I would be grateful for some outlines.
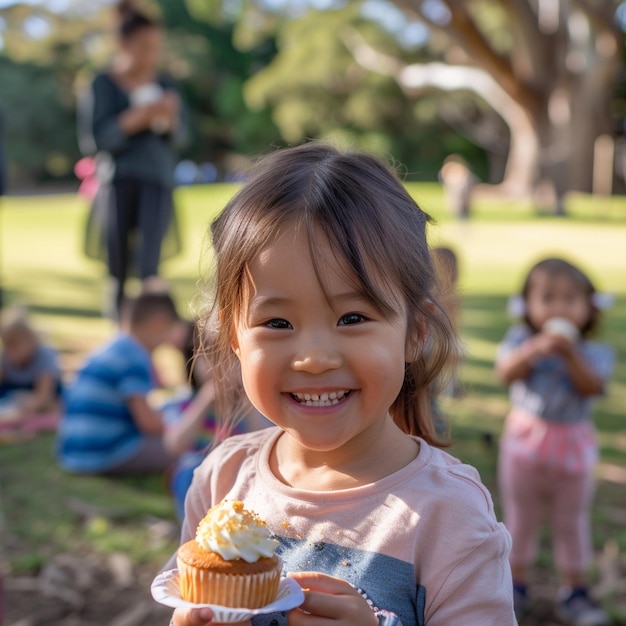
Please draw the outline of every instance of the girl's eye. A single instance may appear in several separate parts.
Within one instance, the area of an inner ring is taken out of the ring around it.
[[[338,325],[352,325],[364,322],[367,319],[363,315],[356,313],[348,313],[340,318]]]
[[[291,329],[292,327],[290,323],[286,320],[278,318],[269,320],[265,323],[265,327],[266,326],[273,329]]]

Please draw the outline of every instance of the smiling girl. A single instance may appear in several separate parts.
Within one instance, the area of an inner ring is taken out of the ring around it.
[[[339,152],[324,145],[309,144],[277,152],[264,159],[247,185],[230,202],[211,227],[216,258],[216,291],[207,331],[215,333],[217,348],[210,353],[219,380],[242,379],[248,400],[277,427],[228,439],[214,450],[196,472],[186,502],[182,541],[192,538],[206,510],[223,499],[242,500],[262,517],[279,541],[284,568],[305,590],[305,603],[288,613],[255,617],[252,624],[304,626],[332,625],[374,626],[378,624],[507,626],[515,624],[509,564],[510,535],[495,518],[491,498],[475,471],[439,449],[429,410],[429,387],[458,352],[453,328],[436,300],[432,267],[425,233],[427,218],[391,171],[368,155]],[[181,626],[211,624],[211,609],[176,609],[172,623]],[[233,390],[221,385],[222,405],[237,415],[243,408],[232,406]]]

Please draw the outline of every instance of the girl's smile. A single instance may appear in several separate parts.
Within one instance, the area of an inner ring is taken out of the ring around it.
[[[338,391],[325,391],[317,393],[313,392],[307,393],[291,392],[289,395],[298,403],[307,407],[334,406],[339,404],[348,397],[351,392],[350,390],[342,390]]]

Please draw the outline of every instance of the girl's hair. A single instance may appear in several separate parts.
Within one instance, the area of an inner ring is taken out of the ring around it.
[[[406,364],[404,384],[390,411],[394,420],[406,433],[418,435],[437,445],[445,445],[436,437],[430,413],[430,387],[458,353],[458,344],[452,325],[437,300],[434,275],[425,230],[429,217],[420,209],[393,172],[372,156],[359,153],[343,153],[329,146],[313,142],[298,147],[276,151],[260,161],[248,182],[229,202],[211,227],[216,266],[215,291],[211,312],[206,319],[204,333],[218,386],[217,415],[233,415],[233,402],[243,396],[238,360],[231,349],[235,322],[243,307],[243,285],[247,266],[288,222],[304,229],[316,272],[324,289],[323,262],[318,251],[320,239],[327,240],[338,260],[346,264],[355,287],[387,318],[394,318],[402,308],[408,312],[407,339],[415,354],[413,362]],[[239,416],[246,411],[241,404],[236,412]]]
[[[186,331],[183,344],[181,351],[184,361],[186,379],[194,392],[198,391],[202,385],[197,375],[197,371],[195,366],[200,342],[199,328],[196,320],[186,322]]]
[[[116,4],[116,9],[118,17],[118,26],[117,28],[118,36],[123,40],[129,39],[139,31],[146,28],[160,28],[162,23],[145,13],[136,7],[136,3],[132,0],[121,0]]]
[[[529,293],[532,286],[533,278],[538,273],[543,272],[549,277],[553,278],[559,276],[564,276],[571,280],[575,287],[583,292],[588,299],[589,303],[589,318],[586,323],[581,329],[581,336],[589,336],[596,328],[599,321],[600,313],[598,308],[594,303],[593,297],[596,292],[595,287],[588,276],[579,268],[565,260],[560,258],[547,258],[535,264],[528,273],[522,288],[522,296],[525,302],[527,303]],[[528,306],[525,307],[524,321],[533,331],[538,332],[538,329],[533,326],[528,314]]]

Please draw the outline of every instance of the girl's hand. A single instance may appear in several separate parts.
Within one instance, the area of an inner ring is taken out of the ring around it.
[[[212,621],[213,615],[212,611],[207,608],[198,609],[178,608],[174,612],[171,622],[172,626],[221,626],[217,623]],[[241,626],[251,626],[251,621],[241,622]]]
[[[175,127],[180,106],[180,101],[178,95],[173,90],[166,90],[160,100],[159,100],[153,104],[152,116],[153,120],[158,119],[166,120],[170,128]]]
[[[576,351],[575,343],[565,337],[559,336],[552,337],[553,341],[553,349],[554,353],[562,356],[567,359],[573,355]]]
[[[551,335],[544,333],[540,333],[527,340],[527,353],[528,357],[531,361],[538,357],[543,357],[558,354],[564,355],[565,351],[571,350],[572,346],[570,341],[562,337]]]
[[[289,612],[288,622],[290,626],[340,626],[377,626],[378,620],[366,601],[356,589],[345,580],[314,572],[304,572],[300,573],[289,573],[290,577],[297,581],[304,590],[305,596],[304,603],[299,607]]]

